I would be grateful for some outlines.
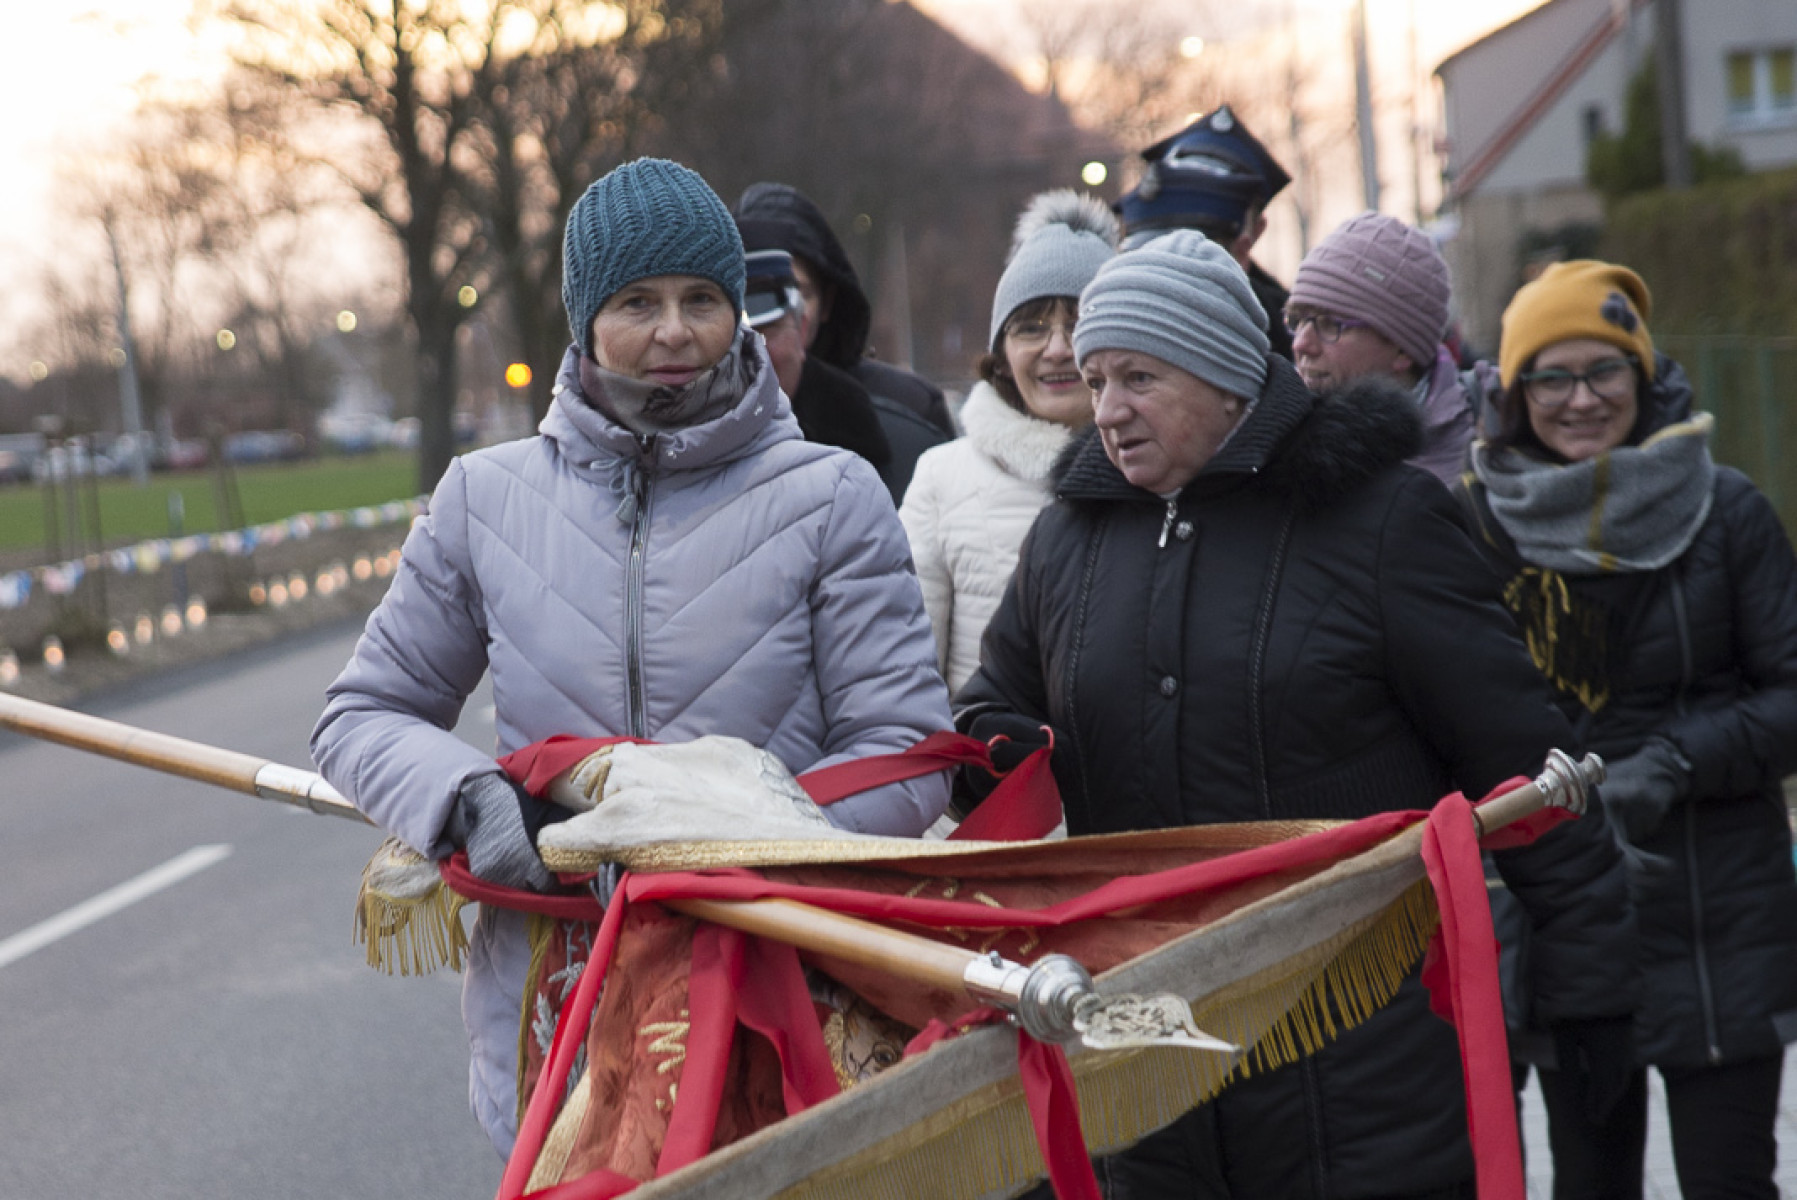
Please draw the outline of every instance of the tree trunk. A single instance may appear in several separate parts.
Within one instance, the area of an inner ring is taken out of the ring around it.
[[[420,422],[418,471],[420,493],[433,492],[455,453],[453,420],[457,386],[454,322],[443,322],[441,328],[424,328],[421,320],[415,315],[418,337],[416,374],[418,390],[416,409]]]

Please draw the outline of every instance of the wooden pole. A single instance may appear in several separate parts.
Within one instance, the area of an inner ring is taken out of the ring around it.
[[[0,692],[0,727],[31,737],[249,795],[295,804],[321,814],[344,817],[367,823],[367,818],[315,773],[294,769],[246,754],[140,728]]]
[[[295,804],[323,814],[368,821],[319,775],[230,750],[159,733],[0,692],[0,728],[230,790]],[[750,901],[687,899],[662,902],[678,912],[952,992],[967,991],[969,967],[988,956],[870,922],[779,897]],[[1482,832],[1488,833],[1541,808],[1547,799],[1542,780],[1570,780],[1579,773],[1570,760],[1555,752],[1543,777],[1475,808]],[[1593,769],[1587,760],[1586,775],[1601,780],[1601,761]],[[552,793],[566,781],[559,779],[550,785]],[[1013,965],[994,961],[994,969]]]
[[[769,937],[803,950],[825,955],[953,993],[965,991],[967,967],[982,956],[978,953],[780,897],[751,901],[685,899],[660,901],[667,907],[687,915],[752,934]]]

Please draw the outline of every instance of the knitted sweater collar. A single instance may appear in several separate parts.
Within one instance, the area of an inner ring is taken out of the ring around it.
[[[1665,427],[1638,446],[1622,446],[1578,463],[1552,464],[1481,440],[1473,445],[1472,471],[1485,487],[1489,508],[1524,560],[1537,566],[1570,574],[1653,571],[1673,562],[1688,548],[1711,511],[1715,468],[1707,449],[1714,418],[1704,413]]]
[[[972,388],[960,414],[970,444],[1010,475],[1027,482],[1042,483],[1048,478],[1057,458],[1075,433],[1072,429],[1020,411],[1012,406],[989,384],[982,381]]]

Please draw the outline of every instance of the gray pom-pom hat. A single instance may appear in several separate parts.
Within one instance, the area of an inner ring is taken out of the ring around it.
[[[1077,298],[1105,262],[1115,255],[1122,231],[1117,218],[1100,199],[1068,189],[1058,189],[1036,195],[1018,218],[1007,265],[996,288],[988,346],[996,353],[1004,324],[1018,308],[1029,302],[1050,297]]]

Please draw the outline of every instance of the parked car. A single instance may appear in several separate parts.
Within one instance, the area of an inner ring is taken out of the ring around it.
[[[394,422],[383,416],[371,413],[338,413],[328,412],[318,417],[317,428],[319,437],[329,448],[342,453],[367,453],[391,444]]]
[[[223,453],[226,461],[236,464],[246,464],[289,461],[303,457],[306,452],[306,443],[303,436],[290,430],[262,430],[236,433],[227,436],[223,445]]]
[[[198,439],[173,439],[160,445],[152,465],[157,469],[172,470],[193,470],[205,467],[210,459],[207,443]]]

